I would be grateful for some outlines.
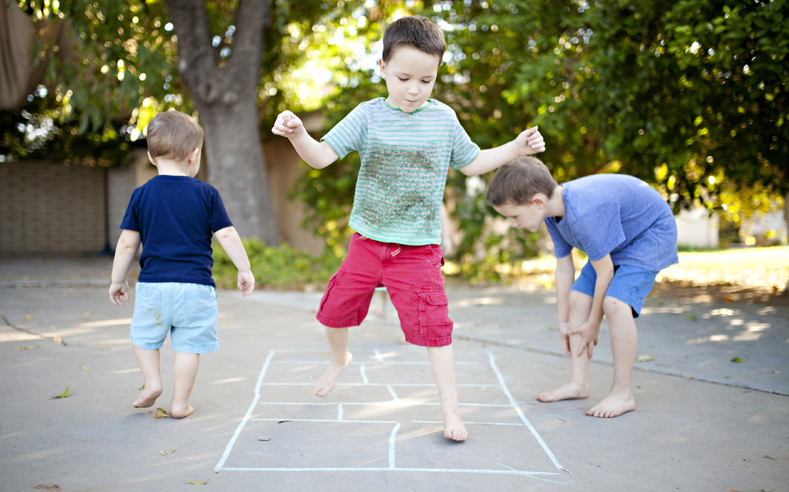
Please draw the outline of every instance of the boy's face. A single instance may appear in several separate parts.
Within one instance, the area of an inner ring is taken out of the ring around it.
[[[441,61],[438,55],[429,54],[409,46],[401,46],[395,50],[388,62],[379,61],[381,75],[385,79],[389,95],[386,101],[389,105],[400,109],[406,113],[410,113],[427,105],[427,101],[430,96],[436,80],[438,68]]]
[[[544,218],[543,216],[544,204],[542,201],[533,199],[531,204],[517,204],[508,203],[492,207],[499,213],[509,219],[512,227],[529,230],[530,232],[534,232],[538,231]]]

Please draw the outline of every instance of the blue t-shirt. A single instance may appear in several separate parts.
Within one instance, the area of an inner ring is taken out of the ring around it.
[[[658,271],[678,262],[676,223],[671,209],[659,193],[646,183],[632,176],[616,174],[602,174],[584,177],[563,184],[564,218],[548,217],[545,221],[554,244],[554,250],[557,258],[567,257],[573,247],[585,252],[591,261],[597,261],[610,254],[614,265],[631,265],[650,271]]]
[[[191,177],[158,175],[133,192],[120,228],[139,232],[143,247],[140,259],[141,270],[139,282],[174,282],[202,284],[216,286],[212,276],[212,248],[211,243],[213,232],[232,226],[219,193],[213,186]]]

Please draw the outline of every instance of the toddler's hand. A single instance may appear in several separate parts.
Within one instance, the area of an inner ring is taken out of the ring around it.
[[[516,142],[521,151],[522,155],[530,155],[545,151],[545,142],[537,127],[532,127],[520,133],[516,139]]]
[[[129,287],[127,282],[125,281],[122,283],[112,283],[109,289],[109,296],[113,304],[123,306],[122,300],[129,301],[128,290]]]
[[[239,271],[238,274],[237,283],[238,287],[242,294],[242,297],[245,297],[249,295],[254,291],[255,283],[254,277],[250,271]]]
[[[272,133],[290,138],[299,134],[304,131],[303,123],[297,116],[290,111],[287,110],[279,114],[272,129]]]

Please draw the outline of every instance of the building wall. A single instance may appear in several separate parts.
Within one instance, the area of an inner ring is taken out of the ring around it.
[[[102,251],[107,243],[106,187],[106,169],[81,166],[66,166],[61,163],[26,161],[11,163],[0,163],[0,253],[85,253]]]
[[[679,214],[675,216],[677,227],[678,236],[677,245],[699,248],[717,248],[719,244],[719,219],[717,214],[710,215],[708,210],[704,208],[695,208],[691,210],[681,210]]]

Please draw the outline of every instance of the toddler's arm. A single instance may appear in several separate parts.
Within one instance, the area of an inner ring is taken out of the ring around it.
[[[317,141],[310,136],[305,129],[301,120],[294,114],[287,110],[279,114],[272,129],[272,133],[282,136],[287,137],[297,152],[306,163],[316,169],[321,169],[326,167],[338,159],[338,156],[332,147],[326,142],[321,142]]]
[[[468,176],[474,176],[484,174],[498,168],[516,158],[522,156],[534,154],[545,151],[545,144],[542,136],[539,132],[537,127],[533,127],[522,132],[513,140],[501,146],[490,149],[482,150],[474,161],[459,169],[462,173]]]
[[[111,285],[109,289],[109,296],[114,305],[123,305],[123,300],[129,302],[128,291],[128,284],[126,280],[126,276],[140,244],[140,237],[139,232],[124,229],[117,243],[116,248],[111,277]]]
[[[255,283],[254,277],[251,272],[251,268],[250,263],[242,242],[236,230],[232,225],[215,232],[218,241],[238,270],[238,288],[242,293],[242,297],[247,296],[253,292]]]
[[[575,271],[572,254],[569,254],[562,258],[557,258],[555,274],[555,279],[557,298],[557,314],[559,329],[562,341],[563,349],[567,355],[571,355],[569,340],[569,294],[574,281]]]

